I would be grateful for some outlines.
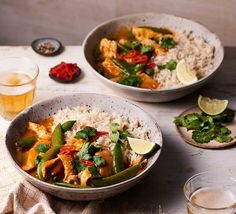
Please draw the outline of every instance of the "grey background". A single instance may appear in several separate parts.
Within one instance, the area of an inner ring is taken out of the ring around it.
[[[192,19],[201,23],[217,34],[218,34],[225,46],[236,46],[236,41],[235,37],[236,29],[236,12],[235,8],[236,4],[236,0],[227,0],[223,1],[219,0],[129,0],[66,0],[0,0],[0,45],[28,45],[36,38],[48,36],[58,38],[65,45],[80,45],[88,32],[98,24],[106,20],[123,15],[140,12],[149,12],[168,13]]]

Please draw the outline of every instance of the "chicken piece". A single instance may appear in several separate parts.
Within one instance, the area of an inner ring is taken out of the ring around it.
[[[57,175],[57,176],[62,177],[63,177],[64,172],[62,171],[64,171],[62,162],[58,157],[47,161],[43,163],[42,168],[42,173],[44,178],[53,177]]]
[[[38,138],[37,141],[32,148],[29,149],[24,156],[24,159],[22,164],[22,168],[23,170],[28,171],[34,168],[35,167],[36,167],[35,159],[38,155],[38,153],[35,149],[35,147],[39,145],[44,144],[50,145],[51,144],[50,140],[46,139],[44,139]]]
[[[121,69],[115,65],[113,61],[109,58],[106,58],[105,61],[102,62],[102,65],[105,71],[106,72],[111,75],[115,76],[119,76],[122,71],[122,69]]]
[[[45,126],[35,123],[31,122],[29,122],[28,125],[28,129],[34,131],[37,135],[39,138],[46,139],[50,139],[51,137],[50,133],[47,130]]]
[[[137,75],[138,76],[140,77],[142,81],[140,87],[143,88],[154,89],[158,89],[160,86],[160,84],[151,78],[151,77],[144,73],[140,72],[138,72]]]
[[[58,155],[59,158],[62,162],[64,169],[64,175],[63,182],[69,183],[70,179],[69,178],[70,175],[74,175],[75,173],[73,167],[73,158],[69,155],[59,154],[61,155]]]
[[[85,142],[83,139],[77,139],[73,137],[74,138],[69,139],[66,144],[67,145],[74,145],[75,146],[77,151],[81,149]]]
[[[116,41],[109,40],[105,38],[104,38],[100,41],[100,45],[99,48],[101,53],[104,58],[108,58],[107,57],[109,58],[116,57],[117,49],[117,45]]]
[[[112,155],[110,151],[106,149],[96,153],[95,155],[99,155],[105,159],[106,163],[105,165],[100,167],[99,170],[100,175],[103,177],[111,176],[113,173],[113,159]]]
[[[123,45],[127,44],[128,42],[129,44],[129,40],[125,39],[124,40],[123,38],[119,40],[119,43]]]
[[[161,33],[156,32],[151,29],[147,28],[137,27],[133,27],[132,30],[132,34],[140,41],[142,41],[146,39],[152,39],[150,38],[160,39],[164,36],[173,37],[173,35],[171,34],[165,34],[165,35]]]
[[[149,45],[153,47],[155,51],[156,54],[159,55],[164,55],[166,53],[166,49],[163,47],[162,47],[154,41],[150,39],[145,39],[141,41],[142,44],[146,46]]]
[[[87,182],[92,176],[89,170],[88,169],[87,167],[86,169],[85,169],[78,174],[79,180],[80,178],[80,185],[83,186],[87,186]]]

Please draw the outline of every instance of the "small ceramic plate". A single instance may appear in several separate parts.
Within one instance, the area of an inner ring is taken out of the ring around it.
[[[197,147],[209,149],[218,149],[234,145],[236,142],[235,135],[236,137],[236,116],[233,121],[224,125],[232,131],[231,136],[234,138],[232,142],[226,143],[220,143],[214,140],[213,140],[208,143],[202,143],[204,144],[198,143],[192,139],[192,131],[186,131],[188,130],[184,127],[175,126],[178,132],[185,142]],[[193,107],[189,109],[180,114],[179,116],[184,116],[191,113],[201,113],[201,112],[198,107]]]
[[[37,39],[32,42],[31,45],[34,51],[41,55],[48,56],[52,56],[57,55],[62,52],[63,48],[61,42],[53,38],[39,38],[41,39]]]

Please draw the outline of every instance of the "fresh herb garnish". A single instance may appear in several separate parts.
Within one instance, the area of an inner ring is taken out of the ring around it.
[[[80,162],[76,160],[75,162],[74,160],[74,168],[77,173],[81,172],[82,171],[86,168],[86,165],[85,164]]]
[[[111,123],[110,126],[109,126],[111,131],[113,132],[117,132],[119,129],[119,124],[117,123]]]
[[[87,141],[88,141],[90,137],[95,137],[97,132],[97,130],[95,128],[87,126],[86,128],[85,126],[85,128],[81,130],[76,133],[75,138],[79,139],[83,139]]]
[[[160,42],[160,45],[168,49],[174,48],[176,44],[173,38],[171,37],[163,37]]]
[[[183,116],[177,117],[175,118],[174,122],[177,126],[181,126],[187,128],[187,130],[193,130],[192,137],[197,143],[207,143],[211,141],[212,140],[214,140],[221,143],[225,142],[225,143],[229,142],[233,140],[234,139],[230,136],[231,132],[228,128],[222,125],[221,123],[229,122],[233,120],[235,115],[233,111],[226,109],[228,110],[226,110],[220,114],[213,116],[208,115],[203,113],[202,114],[194,113]]]
[[[44,153],[48,151],[50,147],[48,146],[50,145],[45,144],[42,144],[38,145],[34,148],[36,152],[40,153],[40,152]]]
[[[35,164],[38,165],[41,161],[43,157],[39,155],[35,158]]]
[[[80,160],[91,160],[96,152],[100,150],[100,147],[99,146],[88,143],[85,143],[82,148],[81,148],[79,152],[77,152],[77,158]]]
[[[98,170],[95,166],[91,166],[89,167],[88,168],[88,169],[90,172],[93,178],[97,178],[101,177],[101,176],[98,171]]]
[[[99,155],[95,155],[93,158],[94,163],[96,167],[100,167],[106,164],[106,163],[105,159],[101,156]]]
[[[148,46],[142,46],[140,51],[142,55],[143,54],[148,53],[148,52],[152,52],[154,49],[154,47],[150,45],[146,45]]]
[[[170,60],[164,64],[160,65],[158,65],[159,70],[167,69],[171,71],[175,69],[176,69],[177,63],[176,61],[171,59],[172,60]]]

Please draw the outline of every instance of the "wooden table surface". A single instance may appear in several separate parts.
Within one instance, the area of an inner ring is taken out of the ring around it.
[[[163,149],[159,159],[156,165],[148,176],[143,179],[139,184],[126,192],[106,200],[110,207],[129,207],[129,211],[133,213],[138,210],[150,210],[152,206],[155,207],[160,204],[165,211],[171,214],[179,214],[186,213],[185,201],[183,193],[183,186],[186,180],[192,175],[203,171],[212,170],[221,170],[229,172],[236,172],[235,160],[236,158],[236,147],[233,147],[220,150],[208,150],[197,148],[187,144],[180,138],[175,129],[173,122],[173,118],[178,115],[187,108],[193,106],[196,102],[198,95],[200,94],[221,99],[229,99],[229,105],[232,109],[236,109],[236,48],[229,47],[225,48],[226,54],[223,62],[214,78],[210,80],[208,84],[194,93],[181,99],[167,103],[143,103],[131,101],[141,107],[155,119],[162,129],[164,140]],[[37,54],[28,46],[0,46],[0,58],[8,56],[25,56],[30,58],[38,64],[40,68],[40,73],[37,84],[37,92],[36,101],[67,93],[76,92],[93,92],[116,96],[115,93],[106,87],[92,75],[85,65],[82,55],[82,48],[79,46],[67,46],[61,55],[53,57],[44,57]],[[82,75],[79,81],[73,84],[63,84],[57,83],[48,77],[48,73],[49,69],[62,61],[78,63],[82,70]]]

